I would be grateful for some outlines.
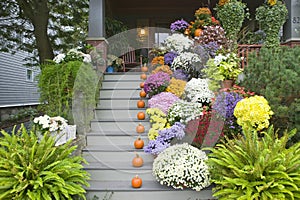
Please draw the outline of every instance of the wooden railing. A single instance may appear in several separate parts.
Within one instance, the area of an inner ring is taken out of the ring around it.
[[[254,45],[248,44],[250,45],[246,44],[241,44],[239,45],[238,46],[238,55],[239,57],[243,57],[244,58],[242,62],[241,61],[241,66],[243,69],[246,65],[247,67],[248,57],[249,53],[254,52],[254,51],[258,53],[260,49],[262,46],[263,45],[252,44]]]

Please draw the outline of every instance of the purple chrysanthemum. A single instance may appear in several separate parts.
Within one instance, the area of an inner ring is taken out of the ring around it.
[[[159,131],[159,134],[155,140],[153,140],[149,141],[148,145],[144,147],[144,152],[149,153],[155,155],[157,155],[170,146],[171,144],[170,145],[171,140],[175,138],[181,140],[185,135],[184,128],[185,130],[185,125],[179,122],[176,122],[171,128],[163,129]]]
[[[217,111],[221,116],[227,119],[229,119],[233,117],[234,109],[236,105],[239,101],[243,99],[244,98],[237,93],[233,92],[222,92],[217,96],[215,101],[213,105],[213,109]]]
[[[146,80],[144,84],[144,90],[148,95],[150,97],[161,92],[165,91],[165,90],[169,84],[170,80],[170,78],[169,74],[162,72],[158,72],[154,74],[151,74]]]
[[[168,65],[171,65],[174,59],[175,58],[179,55],[175,52],[169,52],[165,54],[164,57],[164,63]]]
[[[188,81],[189,76],[188,73],[184,72],[184,70],[180,69],[178,69],[173,72],[173,76],[174,78],[186,81]]]
[[[168,110],[175,102],[179,100],[179,98],[175,95],[173,93],[167,92],[162,92],[160,93],[155,95],[150,99],[148,101],[148,107],[151,108],[158,108],[164,112],[166,115],[168,111]]]
[[[170,25],[171,32],[175,32],[177,31],[183,33],[184,33],[185,30],[189,27],[189,23],[182,19],[180,20],[178,20],[174,22]]]

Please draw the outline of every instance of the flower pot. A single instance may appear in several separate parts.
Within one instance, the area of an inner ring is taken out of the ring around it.
[[[114,70],[113,66],[108,66],[106,70],[107,73],[113,73],[114,71]]]
[[[223,80],[221,84],[221,87],[224,88],[231,88],[233,86],[234,82],[234,80]]]

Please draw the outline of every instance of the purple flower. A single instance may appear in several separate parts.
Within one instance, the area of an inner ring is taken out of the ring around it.
[[[175,95],[173,93],[167,92],[162,92],[160,93],[155,95],[150,99],[148,101],[148,107],[151,108],[158,108],[164,112],[166,115],[168,111],[168,110],[175,102],[179,100],[179,98]]]
[[[173,72],[173,76],[174,78],[186,81],[188,81],[189,75],[188,74],[183,71],[185,70],[179,69],[178,69]]]
[[[164,63],[168,65],[171,65],[174,59],[175,58],[179,55],[175,52],[169,52],[165,54],[164,57]]]
[[[144,84],[144,90],[148,95],[150,97],[161,92],[165,91],[165,90],[169,84],[170,80],[170,78],[169,74],[162,72],[158,72],[154,74],[151,74],[146,80]]]
[[[174,22],[170,25],[171,32],[175,32],[177,31],[183,33],[184,33],[184,31],[188,28],[189,24],[189,23],[182,19],[180,20],[178,20]]]
[[[144,151],[145,153],[149,153],[155,155],[157,155],[167,148],[171,145],[170,143],[173,138],[176,138],[182,140],[185,135],[184,128],[185,130],[185,125],[179,122],[175,122],[175,123],[171,128],[163,129],[159,131],[159,134],[155,140],[153,140],[149,141],[148,145],[144,147]]]
[[[218,49],[220,48],[217,42],[210,42],[208,43],[203,45],[204,49],[207,51],[210,56],[214,58]]]
[[[215,101],[213,105],[213,109],[217,111],[220,115],[226,119],[229,119],[233,117],[234,109],[236,105],[239,101],[243,99],[244,98],[237,93],[233,92],[222,92],[217,96]]]

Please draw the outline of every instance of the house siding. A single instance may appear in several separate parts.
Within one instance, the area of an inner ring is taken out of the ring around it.
[[[24,61],[23,60],[28,54],[24,52],[18,52],[14,55],[7,53],[0,53],[0,108],[8,107],[21,106],[34,105],[39,103],[39,94],[36,81],[28,81],[26,72],[27,68],[23,65]],[[34,74],[35,76],[39,70],[34,70]]]

